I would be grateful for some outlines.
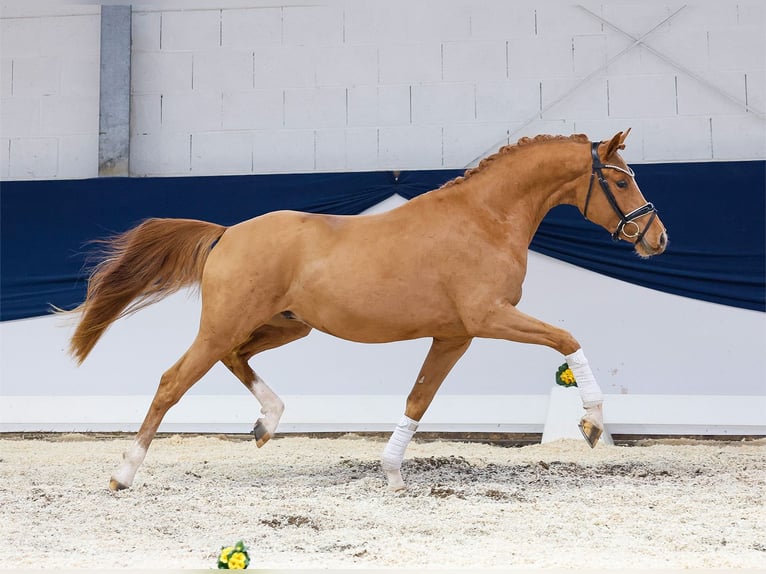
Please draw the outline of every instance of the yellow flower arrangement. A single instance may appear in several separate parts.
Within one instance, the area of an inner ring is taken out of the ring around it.
[[[246,569],[250,562],[250,560],[247,548],[241,540],[234,545],[222,548],[218,558],[218,569]]]
[[[558,369],[556,373],[555,379],[557,384],[566,387],[577,386],[577,384],[573,373],[569,367],[565,362]]]

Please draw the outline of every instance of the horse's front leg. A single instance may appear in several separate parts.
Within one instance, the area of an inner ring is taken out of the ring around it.
[[[401,475],[401,466],[406,449],[418,427],[419,422],[432,401],[442,382],[455,364],[464,353],[470,344],[472,338],[459,338],[446,340],[434,339],[431,347],[406,403],[405,413],[392,434],[384,450],[382,457],[382,466],[388,480],[389,488],[394,491],[404,489],[405,485]]]
[[[503,302],[492,307],[491,312],[482,314],[481,318],[470,325],[471,333],[476,336],[491,338],[500,338],[518,342],[545,345],[562,353],[576,380],[585,413],[579,424],[580,430],[591,448],[595,447],[603,431],[603,395],[580,344],[569,332],[553,326],[521,312],[508,302]]]

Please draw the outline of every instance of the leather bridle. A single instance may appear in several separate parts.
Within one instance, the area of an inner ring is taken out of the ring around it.
[[[620,220],[615,230],[612,234],[613,241],[619,240],[621,233],[638,245],[643,239],[645,234],[657,217],[657,211],[653,204],[649,202],[627,214],[621,210],[614,195],[610,189],[608,181],[604,178],[602,170],[606,168],[619,171],[631,177],[635,177],[635,173],[628,167],[627,169],[614,165],[602,163],[598,154],[598,147],[603,142],[591,142],[592,162],[592,172],[584,207],[583,214],[586,218],[594,181],[596,176],[608,202]],[[642,230],[635,220],[647,214],[652,214]],[[631,223],[635,228],[634,233],[628,233],[625,227]]]

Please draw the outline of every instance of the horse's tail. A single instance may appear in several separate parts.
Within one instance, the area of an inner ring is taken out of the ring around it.
[[[198,284],[211,249],[227,228],[219,225],[196,220],[155,218],[146,220],[135,228],[109,239],[97,242],[103,245],[103,259],[94,269],[90,277],[85,301],[70,313],[81,313],[80,321],[70,341],[70,352],[79,364],[83,362],[100,337],[114,321],[162,299],[186,286]]]

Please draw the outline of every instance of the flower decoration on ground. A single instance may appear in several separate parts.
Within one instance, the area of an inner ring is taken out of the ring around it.
[[[578,386],[573,373],[569,367],[565,362],[558,369],[556,373],[555,379],[557,384],[566,387]]]
[[[248,551],[242,540],[240,540],[235,545],[222,548],[218,558],[218,569],[246,569],[250,562]]]

